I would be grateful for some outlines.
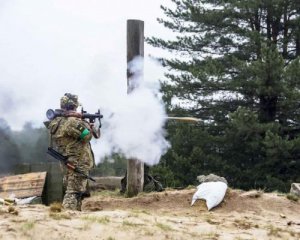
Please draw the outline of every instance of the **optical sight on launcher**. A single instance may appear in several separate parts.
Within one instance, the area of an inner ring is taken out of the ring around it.
[[[101,118],[103,118],[103,115],[101,115],[100,110],[100,109],[94,114],[87,113],[87,111],[84,111],[82,107],[81,113],[70,111],[66,111],[59,109],[52,110],[54,109],[48,109],[46,113],[46,117],[50,120],[53,120],[54,118],[63,116],[65,117],[69,117],[71,116],[80,118],[84,119],[88,119],[90,123],[94,123],[97,118],[99,121],[99,129],[101,126]]]

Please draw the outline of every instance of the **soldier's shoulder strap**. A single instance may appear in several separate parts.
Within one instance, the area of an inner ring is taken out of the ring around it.
[[[63,118],[58,118],[52,121],[56,121],[55,122],[54,124],[50,124],[50,134],[53,135],[55,134],[60,126],[61,122]]]

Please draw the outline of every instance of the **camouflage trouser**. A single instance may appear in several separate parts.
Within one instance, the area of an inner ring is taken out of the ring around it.
[[[63,207],[67,209],[80,211],[81,209],[82,199],[82,195],[86,190],[87,183],[87,179],[78,174],[74,172],[69,171],[66,175],[64,180],[66,185],[66,192],[64,196],[63,203]]]

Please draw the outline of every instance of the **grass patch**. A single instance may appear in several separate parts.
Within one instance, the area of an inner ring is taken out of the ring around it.
[[[150,231],[152,230],[146,229],[143,234],[146,236],[153,236],[154,234],[154,232]]]
[[[102,217],[92,216],[85,216],[80,219],[84,220],[97,223],[102,224],[107,224],[111,221],[110,220],[107,216]]]
[[[220,235],[218,233],[212,232],[208,232],[210,233],[205,233],[200,235],[200,239],[205,240],[218,240]]]
[[[130,222],[126,220],[124,220],[122,224],[124,226],[135,227],[143,225],[144,224],[134,223]]]
[[[211,218],[207,218],[206,220],[209,224],[214,225],[219,225],[221,222]]]
[[[268,234],[269,236],[273,236],[282,239],[289,239],[289,236],[288,238],[287,234],[298,239],[300,239],[300,233],[298,232],[296,232],[288,228],[282,229],[284,228],[279,228],[272,225],[270,225],[266,228],[268,228]]]
[[[18,209],[13,206],[9,206],[8,208],[8,212],[14,215],[18,215],[19,213]]]
[[[148,215],[151,215],[151,213],[145,210],[141,210],[141,213]]]
[[[71,218],[68,214],[56,212],[50,212],[49,214],[49,218],[50,217],[56,220],[68,219],[72,219]]]
[[[86,231],[91,229],[91,225],[89,223],[85,223],[82,228],[82,230]]]
[[[146,210],[142,209],[144,210],[136,209],[132,209],[131,212],[137,214],[142,214],[151,215],[151,213]]]
[[[196,186],[192,185],[188,185],[185,189],[189,190],[192,189],[196,189]]]
[[[208,223],[212,225],[219,225],[221,222],[215,219],[214,218],[212,214],[210,213],[206,213],[202,215],[204,220]],[[201,200],[197,200],[196,203],[198,202],[198,206],[199,204],[199,202],[198,201],[202,202],[201,203],[201,207],[202,206],[206,208],[206,204],[205,200]]]
[[[63,211],[62,210],[62,204],[58,202],[55,202],[51,204],[49,210],[49,211],[55,213]]]
[[[139,216],[139,214],[137,213],[131,213],[127,216],[130,218],[138,218]]]
[[[298,196],[294,194],[291,193],[287,194],[287,197],[286,195],[287,199],[288,199],[292,201],[297,202],[299,200],[299,196]]]
[[[149,195],[149,192],[142,192],[144,191],[140,192],[137,194],[137,197],[141,197]]]
[[[252,198],[258,198],[262,196],[264,194],[265,190],[263,189],[259,189],[257,190],[253,190],[254,192],[252,196]]]
[[[281,231],[282,233],[282,229],[280,228],[275,227],[272,225],[270,225],[268,231],[269,229],[268,235],[270,236],[279,237],[277,238],[282,238]]]
[[[35,222],[33,221],[28,221],[24,223],[23,223],[21,227],[22,231],[25,232],[29,231],[34,228],[35,224]]]
[[[256,228],[259,226],[254,226],[252,223],[247,221],[243,219],[235,219],[234,222],[235,226],[236,226],[241,229],[245,229],[245,230],[249,229],[253,227],[257,227]]]
[[[172,231],[173,229],[168,225],[160,223],[156,223],[156,226],[164,231]]]

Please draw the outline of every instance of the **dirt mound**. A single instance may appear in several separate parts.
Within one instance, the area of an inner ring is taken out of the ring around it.
[[[121,195],[116,194],[115,196],[94,196],[91,198],[86,200],[83,205],[83,210],[90,210],[96,205],[101,205],[103,209],[107,210],[120,209],[149,209],[153,210],[154,209],[159,211],[160,209],[167,210],[175,209],[177,210],[189,208],[191,203],[191,199],[193,194],[193,190],[189,190],[173,191],[169,190],[169,191],[150,193],[142,193],[136,197],[130,198],[125,198]]]
[[[133,198],[125,198],[121,195],[117,194],[109,196],[104,195],[94,196],[91,198],[86,200],[82,208],[87,211],[91,211],[100,207],[105,210],[121,209],[125,210],[130,209],[146,209],[167,212],[180,211],[193,213],[198,210],[202,211],[206,210],[203,206],[203,204],[196,203],[192,208],[191,203],[192,197],[196,190],[197,189],[190,189],[186,190],[167,190],[163,192],[143,194]],[[299,203],[291,201],[279,194],[273,193],[265,193],[258,191],[254,191],[246,192],[238,190],[233,190],[229,189],[226,194],[223,202],[217,207],[212,210],[217,213],[218,212],[227,213],[235,211],[238,212],[244,212],[251,211],[249,212],[259,213],[263,211],[267,211],[276,213],[280,212],[284,212],[287,214],[298,212],[300,217]]]

